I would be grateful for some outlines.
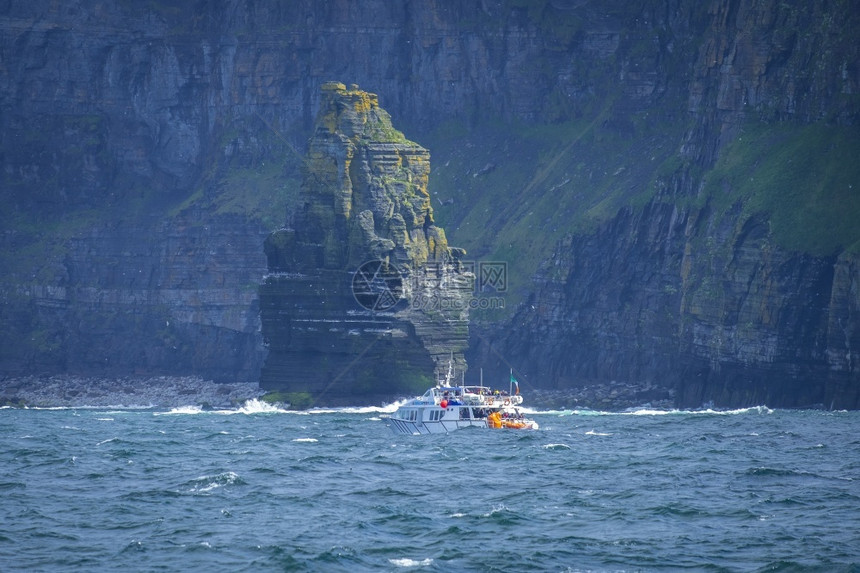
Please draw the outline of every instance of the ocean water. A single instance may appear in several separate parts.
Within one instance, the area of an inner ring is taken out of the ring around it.
[[[405,436],[392,434],[384,419],[395,408],[284,412],[259,403],[235,411],[84,409],[0,409],[0,571],[507,571],[860,571],[860,412],[786,411],[757,408],[733,411],[534,412],[542,430],[525,432],[466,429],[446,435]]]

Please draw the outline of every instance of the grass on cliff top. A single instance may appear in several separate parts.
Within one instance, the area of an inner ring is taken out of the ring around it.
[[[702,205],[706,199],[719,211],[726,213],[731,205],[742,201],[744,218],[764,213],[769,218],[773,241],[785,249],[821,256],[830,256],[842,249],[860,253],[860,161],[860,130],[819,124],[805,125],[756,123],[744,127],[741,134],[724,149],[714,169],[706,175],[704,191],[698,200]]]

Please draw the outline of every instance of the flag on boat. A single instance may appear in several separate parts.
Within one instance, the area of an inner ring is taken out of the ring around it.
[[[510,381],[513,386],[514,384],[515,390],[514,394],[517,395],[519,394],[519,387],[518,382],[515,378],[511,372]]]

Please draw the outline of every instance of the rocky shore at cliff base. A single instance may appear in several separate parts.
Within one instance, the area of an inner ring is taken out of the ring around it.
[[[258,398],[264,393],[257,383],[218,383],[195,376],[176,376],[95,378],[62,374],[64,375],[11,377],[0,379],[0,406],[35,407],[83,407],[170,408],[185,406],[196,406],[216,408],[235,407],[250,399]]]
[[[552,410],[581,409],[607,411],[617,411],[640,408],[671,409],[675,407],[674,390],[645,383],[629,383],[613,381],[609,383],[596,383],[574,388],[554,389],[524,389],[526,406],[539,410]]]
[[[240,407],[247,400],[260,398],[265,393],[257,382],[237,383],[219,383],[196,376],[130,376],[103,378],[61,374],[54,375],[11,377],[0,378],[0,406],[48,408],[65,407],[173,408],[187,406],[222,409]],[[578,388],[552,389],[530,388],[524,391],[527,407],[538,410],[584,409],[614,411],[643,407],[673,409],[673,390],[649,385],[614,382],[605,384],[594,384]]]

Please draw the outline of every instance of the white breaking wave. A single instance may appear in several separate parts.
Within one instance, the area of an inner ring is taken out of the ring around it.
[[[775,411],[765,406],[755,406],[746,408],[727,410],[719,410],[710,408],[694,410],[678,409],[665,409],[644,408],[631,409],[623,411],[613,411],[593,410],[587,409],[538,411],[534,412],[536,414],[564,416],[655,416],[678,415],[726,415],[749,414],[770,414]]]
[[[612,433],[608,433],[598,432],[592,429],[585,433],[585,435],[598,436],[612,436]]]
[[[198,406],[184,406],[173,408],[166,412],[154,412],[153,415],[155,416],[168,415],[193,415],[202,413],[203,411],[202,407]]]
[[[659,410],[642,408],[621,413],[627,415],[642,415],[646,416],[669,415],[732,415],[753,413],[762,414],[770,414],[775,411],[765,406],[756,406],[752,407],[729,410],[718,410],[710,408],[697,410],[682,410],[678,409],[666,410]]]
[[[389,559],[389,562],[393,565],[397,567],[422,567],[431,565],[433,563],[433,559],[429,558],[422,560],[415,560],[407,558],[402,558],[400,559]]]
[[[541,446],[545,449],[550,450],[569,450],[572,448],[568,445],[563,443],[550,443],[543,446]]]
[[[231,471],[211,476],[202,476],[192,480],[192,486],[190,489],[190,493],[207,493],[218,488],[235,484],[239,481],[239,475]]]
[[[188,415],[209,414],[222,415],[245,414],[278,413],[296,413],[275,405],[256,399],[252,399],[245,401],[238,409],[205,410],[200,406],[192,405],[177,407],[173,408],[166,412],[155,412],[152,414],[156,416],[167,415]]]
[[[360,414],[393,413],[398,407],[384,406],[375,406],[326,408],[313,408],[306,411],[310,414],[326,414],[337,413]]]
[[[287,410],[276,405],[257,399],[248,400],[239,408],[238,413],[248,414],[269,413],[287,413]]]

